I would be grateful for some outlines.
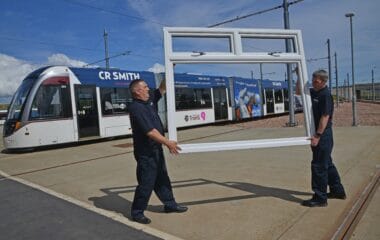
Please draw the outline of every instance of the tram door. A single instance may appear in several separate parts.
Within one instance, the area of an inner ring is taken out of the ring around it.
[[[288,112],[289,110],[289,98],[288,89],[283,89],[284,93],[283,91],[284,96],[284,100],[285,112]]]
[[[79,134],[79,138],[94,136],[99,136],[99,126],[98,113],[96,93],[96,87],[93,85],[75,85],[75,91],[77,114],[78,128]]]
[[[222,87],[217,87],[219,88],[213,88],[213,94],[214,106],[215,120],[220,120],[229,118],[228,117],[228,105],[227,101],[226,88]]]
[[[273,114],[274,112],[274,102],[273,89],[265,89],[266,105],[266,113],[269,114]]]

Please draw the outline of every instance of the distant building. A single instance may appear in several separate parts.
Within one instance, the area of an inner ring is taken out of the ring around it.
[[[361,84],[356,84],[356,94],[357,100],[372,100],[373,88],[372,83],[359,83]],[[338,91],[339,99],[350,100],[352,99],[352,86],[339,86]],[[375,97],[376,101],[380,101],[380,83],[376,83],[374,84],[375,92]],[[332,94],[335,98],[336,94],[336,89],[334,86],[331,91]]]

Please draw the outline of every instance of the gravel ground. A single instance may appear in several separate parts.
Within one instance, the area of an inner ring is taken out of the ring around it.
[[[357,102],[356,109],[357,107],[357,123],[362,126],[380,126],[380,104],[361,102]],[[289,115],[282,116],[243,122],[236,124],[240,127],[244,127],[249,128],[253,127],[260,128],[268,128],[285,127],[289,120]],[[333,122],[334,126],[352,126],[352,103],[350,102],[339,103],[339,107],[335,107]],[[296,113],[296,120],[298,124],[297,128],[298,127],[303,127],[303,113]]]

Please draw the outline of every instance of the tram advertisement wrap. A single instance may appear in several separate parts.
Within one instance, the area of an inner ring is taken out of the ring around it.
[[[234,93],[235,109],[237,120],[242,119],[262,116],[261,105],[261,101],[259,91],[258,80],[242,79],[238,79],[234,81]]]

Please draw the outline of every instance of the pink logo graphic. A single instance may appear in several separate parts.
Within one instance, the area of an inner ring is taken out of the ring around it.
[[[206,118],[206,113],[205,112],[201,112],[201,116],[200,114],[202,120],[205,120]]]

